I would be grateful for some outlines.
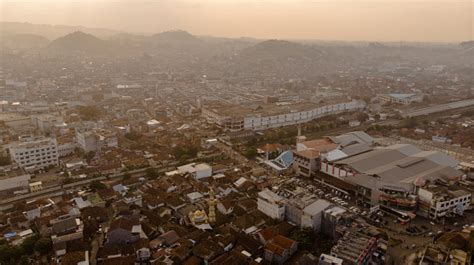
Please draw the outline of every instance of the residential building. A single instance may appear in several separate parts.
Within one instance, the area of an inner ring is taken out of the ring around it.
[[[283,264],[296,252],[297,248],[297,242],[281,235],[276,235],[265,245],[264,252],[265,260],[269,262],[279,264]]]

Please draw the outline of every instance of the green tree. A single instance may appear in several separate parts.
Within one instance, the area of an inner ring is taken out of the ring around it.
[[[315,235],[314,231],[310,228],[305,228],[303,229],[297,230],[290,235],[290,236],[293,240],[297,241],[299,246],[303,249],[308,250],[310,250],[313,245],[315,241]]]
[[[243,155],[248,158],[250,159],[256,157],[258,154],[257,150],[254,148],[248,148],[244,151]]]
[[[402,124],[404,126],[402,127],[411,128],[416,128],[414,127],[418,126],[418,122],[415,118],[411,117],[412,118],[408,118],[404,120]]]
[[[158,173],[155,169],[150,167],[151,168],[147,168],[145,172],[145,176],[149,179],[154,179],[158,178]]]
[[[1,246],[0,244],[0,264],[4,265],[5,264],[9,265],[9,264],[13,265],[18,263],[18,259],[20,259],[20,257],[24,255],[24,251],[22,247],[20,246],[14,246],[6,244],[2,244]]]
[[[50,238],[41,238],[35,243],[34,250],[44,255],[45,254],[49,253],[52,249],[52,242]]]
[[[138,133],[134,132],[129,132],[131,133],[127,133],[123,136],[129,140],[133,141],[137,141],[141,139],[142,137],[142,135]]]
[[[96,106],[82,106],[78,107],[78,112],[82,119],[85,120],[89,121],[94,120],[94,121],[99,119],[102,115],[102,109]]]
[[[10,157],[9,157],[5,155],[0,154],[0,166],[5,166],[10,164],[11,162]]]
[[[37,234],[35,234],[27,238],[23,241],[21,245],[25,251],[26,253],[26,254],[30,255],[34,253],[34,247],[36,243],[39,239],[41,237]]]
[[[93,191],[95,191],[102,190],[107,188],[106,185],[99,181],[97,180],[92,181],[89,185],[89,188]]]

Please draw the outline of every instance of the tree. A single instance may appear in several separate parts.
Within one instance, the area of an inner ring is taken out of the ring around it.
[[[52,249],[52,242],[50,238],[41,238],[35,243],[34,250],[44,255],[45,254],[49,253]]]
[[[34,248],[36,243],[39,239],[40,238],[39,234],[35,234],[27,238],[23,241],[21,245],[25,251],[26,253],[26,254],[30,255],[34,253]]]
[[[412,118],[405,119],[402,124],[403,124],[403,127],[410,128],[416,128],[414,127],[418,126],[418,122],[415,118],[411,117]]]
[[[6,244],[2,244],[1,246],[0,244],[0,264],[18,264],[18,259],[20,259],[20,257],[24,255],[24,251],[22,247],[20,246],[14,246]]]
[[[122,180],[128,180],[132,177],[131,176],[128,172],[124,174]]]
[[[10,164],[11,162],[10,157],[9,157],[5,155],[0,154],[0,166],[5,166]]]
[[[89,188],[93,191],[95,191],[102,190],[107,188],[106,185],[99,181],[97,180],[92,181],[89,185]]]
[[[79,114],[83,120],[91,121],[92,120],[97,120],[101,117],[102,113],[102,109],[96,106],[79,106],[78,109]]]
[[[155,169],[150,167],[151,168],[147,168],[145,172],[147,178],[150,179],[154,179],[158,178],[158,173]]]
[[[243,155],[247,158],[251,159],[252,158],[256,157],[258,154],[257,150],[254,148],[247,148],[244,153]]]
[[[85,158],[87,162],[90,163],[93,158],[94,158],[95,154],[96,153],[92,151],[88,151],[90,152],[84,154],[83,156],[84,160]]]
[[[305,229],[296,230],[296,231],[292,233],[290,237],[294,240],[297,241],[299,246],[303,249],[309,250],[312,246],[315,240],[315,236],[314,231],[310,228],[303,228]]]
[[[138,133],[134,132],[129,132],[131,133],[127,133],[123,136],[129,140],[133,141],[137,141],[141,139],[142,137],[142,135]]]

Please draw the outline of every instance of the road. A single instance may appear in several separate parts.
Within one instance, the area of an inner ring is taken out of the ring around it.
[[[426,115],[439,112],[442,112],[455,109],[468,107],[473,106],[474,106],[474,99],[470,99],[466,100],[437,105],[415,110],[411,110],[404,113],[402,113],[402,117],[408,118],[409,117],[414,117]]]

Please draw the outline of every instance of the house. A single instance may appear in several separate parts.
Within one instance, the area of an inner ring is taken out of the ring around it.
[[[264,252],[265,260],[272,263],[283,264],[296,252],[297,248],[297,242],[281,235],[277,235],[265,245]]]
[[[110,245],[116,244],[121,245],[126,245],[138,240],[141,237],[135,233],[134,234],[133,227],[138,224],[126,218],[122,217],[117,219],[112,222],[109,229],[107,233],[107,244]]]
[[[73,231],[75,231],[77,227],[80,223],[80,221],[76,221],[76,218],[70,215],[62,215],[57,218],[50,221],[51,226],[52,224],[52,229],[53,233],[58,234],[64,234]]]
[[[234,204],[232,201],[228,200],[222,200],[217,203],[217,210],[224,215],[232,214],[234,207],[235,202]]]

